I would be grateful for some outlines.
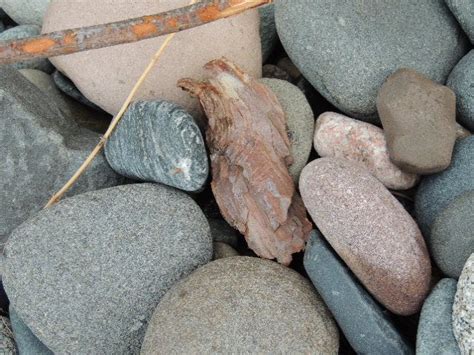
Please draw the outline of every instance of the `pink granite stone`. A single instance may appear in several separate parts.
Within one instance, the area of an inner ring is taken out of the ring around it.
[[[371,124],[356,120],[340,114],[332,112],[326,112],[319,116],[316,122],[316,128],[314,138],[314,146],[316,150],[321,157],[331,157],[342,158],[361,163],[381,182],[388,188],[396,190],[404,190],[412,187],[418,182],[418,175],[405,172],[390,161],[385,138],[383,130]]]
[[[431,266],[426,246],[417,224],[387,189],[360,164],[337,158],[321,158],[310,163],[303,169],[300,179],[300,190],[305,206],[319,229],[338,254],[374,297],[392,312],[402,315],[409,315],[418,311],[429,290]]]

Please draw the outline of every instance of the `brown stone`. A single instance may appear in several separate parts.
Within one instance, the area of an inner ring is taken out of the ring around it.
[[[386,80],[378,94],[377,101],[377,109],[385,131],[390,158],[396,165],[409,172],[423,174],[431,174],[444,170],[449,166],[456,137],[456,123],[455,118],[456,110],[455,93],[447,87],[436,83],[423,75],[411,69],[399,69]]]
[[[402,316],[416,313],[420,308],[429,288],[431,269],[430,261],[426,246],[418,226],[401,204],[390,193],[368,170],[358,163],[336,158],[321,158],[310,163],[304,168],[300,178],[300,190],[305,206],[319,229],[334,249],[374,297],[391,311]]]

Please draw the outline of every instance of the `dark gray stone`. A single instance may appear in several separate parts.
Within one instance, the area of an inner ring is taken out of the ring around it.
[[[5,248],[5,265],[3,281],[12,305],[18,314],[40,340],[55,353],[90,354],[135,354],[139,351],[148,322],[154,309],[164,294],[175,282],[191,273],[195,269],[211,260],[213,250],[208,222],[197,204],[187,194],[159,184],[131,184],[86,193],[64,200],[55,206],[40,212],[13,232]]]
[[[13,68],[5,67],[0,69],[0,157],[0,228],[0,236],[6,236],[14,228],[42,208],[53,194],[59,190],[78,168],[96,145],[100,139],[99,135],[79,126],[62,112],[58,105]],[[69,192],[69,196],[83,192],[116,185],[122,183],[123,179],[110,168],[103,154],[99,154],[92,164]]]
[[[270,4],[259,8],[260,20],[260,34],[262,45],[262,59],[265,63],[269,58],[278,40],[278,36],[276,30],[275,20],[274,15],[274,4]]]
[[[304,259],[304,267],[317,290],[325,302],[353,349],[360,354],[413,354],[414,352],[394,327],[388,317],[360,284],[356,280],[348,268],[335,254],[319,232],[313,231],[306,247]]]
[[[108,141],[105,148],[105,155],[110,165],[117,173],[130,178],[145,181],[158,182],[187,191],[196,191],[201,190],[207,180],[209,172],[209,166],[205,144],[199,128],[190,114],[176,104],[164,101],[136,101],[129,106],[120,123]]]
[[[28,327],[21,319],[16,312],[13,307],[9,307],[9,314],[13,332],[16,345],[20,354],[23,355],[54,355],[33,333]]]
[[[402,67],[412,68],[440,83],[444,83],[450,71],[468,49],[468,40],[442,0],[422,1],[395,1],[389,0],[367,1],[298,0],[276,0],[275,5],[275,16],[278,34],[289,56],[302,73],[325,98],[349,116],[363,119],[373,123],[377,122],[375,103],[377,92],[387,76]]]
[[[21,25],[6,30],[0,33],[0,41],[15,40],[35,36],[39,35],[41,32],[41,27],[34,25]],[[51,73],[54,71],[54,67],[48,59],[40,58],[42,59],[33,59],[12,64],[12,66],[17,69],[37,69],[43,71],[47,73]]]
[[[231,227],[226,221],[214,218],[210,218],[209,223],[211,231],[211,235],[214,242],[221,242],[229,245],[237,249],[239,245],[239,240],[240,236],[237,230]]]
[[[474,49],[464,56],[454,68],[448,78],[447,85],[455,92],[456,96],[457,120],[468,129],[472,131],[474,130]]]
[[[471,254],[474,250],[474,190],[461,195],[450,203],[447,208],[440,213],[434,221],[429,240],[429,245],[433,259],[444,274],[453,278],[458,278],[461,274],[463,267]]]
[[[455,355],[460,353],[453,331],[452,322],[452,308],[456,291],[456,280],[446,278],[439,281],[425,301],[422,308],[418,325],[416,355],[430,355],[434,354],[447,355]]]
[[[454,15],[466,34],[467,34],[472,44],[474,44],[474,1],[470,0],[445,0],[446,3],[451,11]]]
[[[449,203],[462,194],[474,189],[474,136],[470,136],[456,142],[453,152],[451,164],[447,169],[439,173],[423,177],[417,191],[415,198],[415,212],[416,218],[426,240],[429,240],[431,227],[436,218],[449,204]]]

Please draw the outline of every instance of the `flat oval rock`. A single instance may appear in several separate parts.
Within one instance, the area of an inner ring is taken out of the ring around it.
[[[91,354],[133,354],[139,351],[148,322],[154,309],[163,295],[175,282],[189,274],[198,267],[210,261],[212,256],[212,243],[208,222],[197,204],[184,193],[159,184],[132,184],[87,193],[64,200],[53,207],[43,210],[20,226],[12,233],[5,249],[5,267],[3,275],[3,282],[12,305],[20,317],[40,340],[54,353]]]
[[[431,272],[430,260],[425,243],[416,223],[391,193],[360,164],[341,159],[331,158],[321,158],[310,163],[304,168],[300,178],[300,189],[305,206],[319,229],[335,250],[374,297],[395,314],[408,315],[418,311],[428,291]]]
[[[192,116],[176,104],[164,101],[137,101],[131,104],[118,126],[106,144],[105,153],[108,162],[117,173],[133,179],[144,181],[157,182],[178,188],[187,191],[196,191],[202,188],[207,179],[209,171],[207,154],[204,140],[199,129]]]

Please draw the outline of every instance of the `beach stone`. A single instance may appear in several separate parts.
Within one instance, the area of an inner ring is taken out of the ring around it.
[[[263,78],[268,78],[284,80],[289,82],[293,82],[289,74],[277,66],[272,64],[265,64],[262,69],[262,74]]]
[[[2,67],[0,73],[0,156],[4,157],[0,161],[0,236],[7,236],[11,230],[43,208],[51,196],[60,189],[79,167],[99,141],[100,135],[80,127],[71,119],[48,97],[16,70],[10,67]],[[67,194],[69,196],[87,191],[94,190],[123,183],[124,179],[116,174],[109,166],[103,154],[99,154],[77,182]]]
[[[199,102],[177,87],[177,80],[188,77],[198,80],[204,79],[206,75],[203,66],[210,61],[225,56],[254,77],[260,77],[262,67],[261,44],[259,32],[259,10],[252,10],[239,15],[180,32],[174,38],[167,48],[166,52],[152,70],[136,96],[135,100],[151,100],[156,99],[170,101],[182,106],[194,116],[200,113]],[[58,69],[69,77],[87,98],[111,114],[116,114],[152,57],[167,37],[162,36],[157,38],[53,58],[52,62]],[[52,0],[44,20],[43,32],[108,23],[146,15],[154,14],[188,5],[190,0],[127,2],[86,0],[78,1]]]
[[[17,23],[21,25],[35,25],[41,27],[43,22],[43,18],[47,8],[50,0],[0,0],[0,5],[2,8],[8,15],[11,18]]]
[[[456,100],[454,92],[446,86],[440,85],[411,69],[399,69],[389,77],[382,87],[377,98],[377,108],[382,122],[386,137],[388,150],[392,161],[405,171],[421,174],[432,174],[446,169],[450,164],[453,147],[456,139]]]
[[[309,282],[296,272],[279,264],[264,259],[247,257],[233,257],[214,261],[192,273],[189,277],[175,285],[163,298],[156,309],[150,322],[142,348],[141,355],[176,353],[188,354],[217,353],[273,353],[277,348],[279,353],[302,353],[337,354],[339,343],[338,330],[329,312],[320,297]]]
[[[448,78],[447,85],[456,93],[457,118],[460,123],[470,130],[474,130],[474,49],[464,56],[454,68]]]
[[[187,195],[177,190],[158,184],[131,184],[91,192],[65,199],[57,205],[42,211],[16,229],[11,235],[5,249],[5,266],[3,281],[12,305],[21,318],[44,344],[55,353],[112,354],[131,354],[138,353],[151,314],[163,295],[174,283],[212,259],[212,243],[208,222],[197,204]]]
[[[281,69],[288,73],[291,76],[292,80],[298,81],[302,76],[300,71],[294,64],[291,60],[291,59],[287,57],[284,57],[278,61],[277,66]]]
[[[311,151],[314,128],[314,116],[310,105],[301,90],[292,84],[286,81],[275,79],[264,78],[259,81],[267,86],[276,96],[284,111],[287,119],[288,133],[291,145],[291,153],[294,161],[288,170],[293,179],[297,182],[300,174],[307,162]]]
[[[214,218],[209,218],[208,222],[210,226],[211,231],[211,235],[214,242],[219,242],[227,244],[234,248],[238,248],[239,242],[240,237],[238,231],[231,227],[226,221]]]
[[[198,191],[203,187],[207,180],[209,172],[209,166],[205,143],[200,131],[192,116],[176,104],[164,101],[135,101],[130,105],[118,126],[106,144],[105,151],[106,158],[111,166],[117,173],[132,179],[144,181],[158,182],[187,191]]]
[[[474,350],[474,252],[469,258],[464,267],[457,285],[457,289],[453,306],[453,328],[454,334],[463,355],[471,355]]]
[[[13,307],[9,307],[9,312],[12,328],[16,345],[20,354],[31,355],[53,355],[53,352],[46,347],[33,333],[28,327],[21,319],[16,312]]]
[[[445,275],[457,279],[461,274],[464,265],[472,252],[474,252],[474,190],[459,196],[448,205],[437,217],[434,221],[430,235],[427,239],[428,246],[430,247],[432,257],[438,266]]]
[[[431,270],[430,260],[424,240],[414,220],[392,194],[362,165],[346,160],[334,158],[320,158],[310,163],[304,168],[300,178],[300,191],[305,205],[315,224],[337,253],[372,295],[389,310],[400,315],[409,315],[418,311],[429,289]]]
[[[333,112],[326,112],[319,116],[316,122],[316,127],[314,137],[314,147],[320,157],[332,157],[345,159],[359,163],[363,165],[383,184],[389,189],[400,190],[408,189],[412,187],[417,183],[419,176],[415,174],[407,173],[403,171],[391,162],[387,149],[387,144],[383,130],[376,126]]]
[[[268,5],[259,7],[258,9],[260,17],[260,33],[262,48],[262,58],[263,62],[266,62],[270,56],[278,40],[278,36],[276,30],[274,15],[274,4],[270,4]]]
[[[469,136],[456,142],[453,153],[451,165],[444,171],[434,175],[426,176],[422,179],[415,196],[415,209],[416,219],[426,239],[431,235],[431,228],[436,218],[454,199],[468,191],[474,190],[474,151],[474,136]]]
[[[11,324],[8,318],[4,316],[0,316],[0,353],[3,355],[13,355],[17,354],[15,342],[13,338],[13,334],[11,328]]]
[[[397,331],[386,314],[357,281],[347,267],[337,256],[319,232],[313,231],[310,239],[306,247],[304,258],[304,267],[316,289],[335,318],[342,331],[354,350],[359,354],[415,354],[410,346]]]
[[[275,4],[275,16],[278,35],[289,56],[302,73],[323,96],[335,106],[349,116],[359,118],[371,123],[378,122],[376,107],[376,96],[385,79],[396,70],[403,67],[412,68],[440,83],[444,83],[452,68],[468,50],[469,43],[459,26],[442,0],[394,2],[390,0],[367,1],[297,0],[277,0]]]
[[[216,260],[229,257],[238,256],[239,254],[234,248],[227,244],[220,242],[214,242],[213,245],[214,249],[213,260]]]
[[[472,44],[474,44],[474,2],[471,0],[444,0],[453,14],[464,31],[468,36]]]
[[[462,126],[458,123],[456,125],[456,139],[461,139],[469,136],[473,134],[468,130]]]
[[[41,32],[41,28],[35,25],[21,25],[6,30],[0,33],[0,41],[15,40],[39,35]],[[53,66],[49,60],[44,58],[34,59],[23,61],[17,63],[11,64],[14,68],[19,69],[37,69],[43,71],[47,73],[51,73],[55,70]]]
[[[460,354],[459,348],[453,334],[452,321],[452,308],[456,291],[456,280],[445,278],[438,282],[425,301],[422,308],[418,326],[416,348],[416,354],[421,355],[442,354],[451,355]]]

